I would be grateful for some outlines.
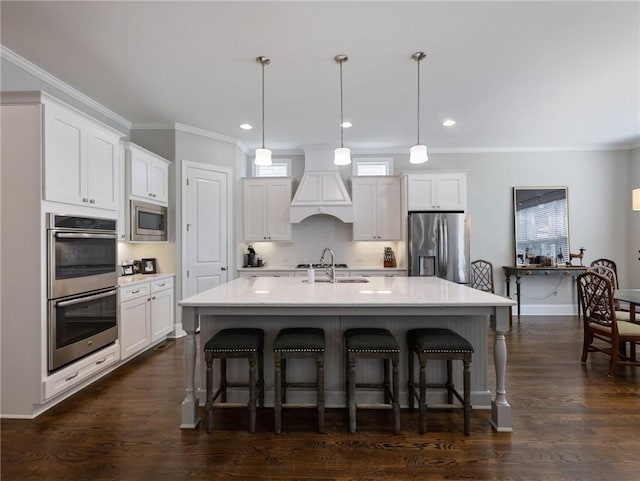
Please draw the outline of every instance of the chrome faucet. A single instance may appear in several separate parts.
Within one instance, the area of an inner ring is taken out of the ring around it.
[[[325,264],[325,256],[327,252],[331,255],[331,263],[330,267],[328,267],[326,272],[329,277],[331,283],[336,283],[336,277],[334,257],[334,252],[329,248],[325,248],[323,251],[319,261],[321,264]]]

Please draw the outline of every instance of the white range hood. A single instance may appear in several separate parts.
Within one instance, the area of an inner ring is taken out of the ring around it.
[[[312,215],[321,214],[331,215],[347,223],[353,223],[353,206],[345,185],[337,168],[333,163],[333,149],[325,146],[305,147],[305,170],[290,207],[290,222],[297,223]]]

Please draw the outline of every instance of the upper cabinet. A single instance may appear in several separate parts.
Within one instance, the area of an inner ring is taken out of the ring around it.
[[[168,177],[169,161],[131,142],[125,143],[128,186],[129,197],[167,206],[168,200]]]
[[[292,240],[291,231],[291,224],[289,218],[289,214],[292,196],[292,178],[248,178],[243,180],[244,208],[244,237],[246,241],[288,241]]]
[[[119,207],[119,198],[121,194],[120,177],[120,166],[118,152],[120,134],[65,106],[47,101],[44,107],[44,200],[94,207],[117,211]]]
[[[432,173],[407,174],[407,207],[409,211],[466,211],[466,172],[436,172]]]
[[[354,213],[353,234],[353,240],[367,241],[400,240],[402,235],[401,194],[401,185],[399,177],[353,177],[352,182],[352,197]]]

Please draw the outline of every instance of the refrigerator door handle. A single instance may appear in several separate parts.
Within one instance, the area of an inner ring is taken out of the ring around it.
[[[442,274],[442,278],[447,278],[447,267],[449,264],[448,238],[448,224],[446,218],[443,221],[443,233],[442,238],[443,246],[442,251],[443,251]]]
[[[438,221],[438,225],[437,229],[438,233],[438,240],[437,238],[438,246],[437,273],[437,277],[443,278],[444,254],[445,256],[444,247],[444,226],[442,221]]]

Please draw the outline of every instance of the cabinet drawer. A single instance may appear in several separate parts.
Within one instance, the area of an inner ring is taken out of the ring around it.
[[[119,345],[116,343],[79,361],[68,367],[44,379],[44,394],[46,400],[74,386],[90,377],[100,371],[117,362],[120,358]]]
[[[120,302],[124,302],[128,300],[149,295],[150,291],[150,283],[140,283],[130,286],[120,287]]]
[[[152,293],[164,290],[173,288],[173,278],[165,278],[161,279],[155,280],[151,282],[151,291]]]

